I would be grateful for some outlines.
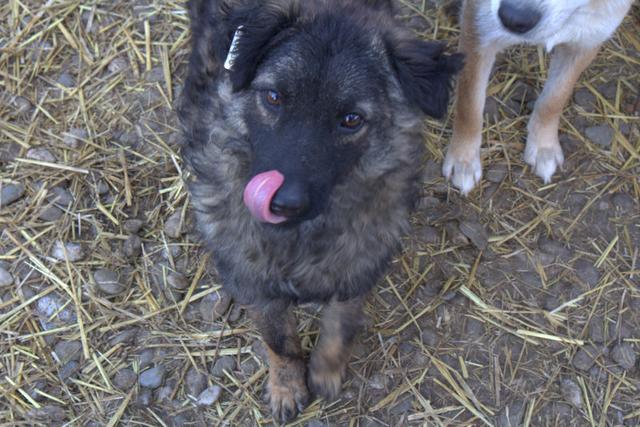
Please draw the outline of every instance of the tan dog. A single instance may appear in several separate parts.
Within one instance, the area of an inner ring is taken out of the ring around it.
[[[465,195],[479,182],[482,175],[480,156],[482,116],[486,95],[486,89],[496,54],[507,47],[522,43],[543,45],[552,52],[548,79],[536,103],[528,125],[528,133],[524,159],[547,184],[565,159],[557,136],[561,113],[572,93],[575,83],[584,69],[589,65],[596,55],[600,45],[610,37],[619,25],[631,6],[633,0],[464,0],[462,12],[462,31],[459,50],[466,55],[466,65],[459,77],[453,135],[443,166],[443,174]]]

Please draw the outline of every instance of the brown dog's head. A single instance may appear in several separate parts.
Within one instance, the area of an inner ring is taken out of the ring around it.
[[[212,1],[190,1],[194,53],[191,60],[189,104],[200,103],[205,108],[220,108],[247,144],[248,167],[240,171],[244,184],[244,202],[254,217],[263,222],[294,224],[317,217],[330,206],[334,189],[354,173],[365,173],[374,161],[382,176],[383,169],[402,167],[401,161],[391,162],[395,151],[405,152],[409,149],[396,146],[408,130],[419,127],[424,114],[439,118],[446,113],[452,77],[463,65],[460,55],[445,56],[442,45],[421,40],[409,33],[398,29],[398,25],[391,17],[387,0],[339,0],[307,1],[262,1],[224,2],[216,8]],[[207,107],[207,86],[225,87],[229,105]]]

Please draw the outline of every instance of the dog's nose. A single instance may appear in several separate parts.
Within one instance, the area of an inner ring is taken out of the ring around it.
[[[308,211],[310,204],[309,196],[304,185],[296,182],[292,182],[288,183],[287,183],[286,179],[284,184],[277,192],[273,198],[270,205],[270,209],[273,214],[289,218],[294,218],[303,216]]]
[[[507,1],[502,1],[499,8],[498,13],[500,19],[505,28],[514,33],[523,34],[531,30],[537,25],[541,18],[541,13],[533,8],[513,4]]]

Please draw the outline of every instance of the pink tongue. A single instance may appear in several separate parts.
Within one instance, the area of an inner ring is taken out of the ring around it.
[[[284,181],[284,176],[276,170],[271,170],[257,175],[252,178],[245,188],[243,198],[245,204],[253,216],[260,221],[269,223],[276,224],[286,221],[285,217],[280,216],[273,214],[270,210],[270,205],[273,198],[278,190],[282,185]]]

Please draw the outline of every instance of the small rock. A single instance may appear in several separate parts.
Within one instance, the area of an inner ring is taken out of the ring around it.
[[[138,358],[138,362],[139,366],[140,369],[144,369],[152,363],[155,356],[155,350],[151,349],[144,349],[140,354]]]
[[[614,129],[607,125],[600,125],[596,126],[589,127],[585,129],[585,136],[593,143],[598,145],[602,147],[608,147],[610,146],[614,136]]]
[[[560,384],[561,392],[566,401],[578,409],[582,408],[582,399],[581,392],[579,387],[573,380],[569,379],[563,379]]]
[[[72,148],[78,148],[84,140],[88,139],[88,134],[86,130],[79,128],[71,128],[68,132],[64,133],[63,139],[63,143],[68,146]]]
[[[438,343],[439,343],[440,339],[439,335],[434,331],[433,330],[424,328],[421,334],[421,339],[423,343],[427,346],[432,348],[437,347]]]
[[[472,339],[476,339],[483,336],[485,332],[485,327],[483,322],[474,318],[467,318],[465,331],[466,335]]]
[[[120,283],[119,275],[115,272],[110,270],[104,269],[98,269],[93,274],[94,279],[99,290],[107,294],[111,295],[115,295],[119,294],[125,290],[125,286]]]
[[[218,385],[214,385],[202,391],[199,395],[197,399],[197,404],[200,406],[208,406],[212,405],[219,399],[221,392],[221,387],[217,386]]]
[[[108,193],[109,191],[109,187],[107,183],[104,180],[100,179],[96,184],[96,190],[98,194],[102,196]]]
[[[575,355],[572,362],[573,366],[578,370],[587,371],[594,365],[596,358],[601,354],[598,348],[592,345],[587,345],[578,350]]]
[[[59,186],[55,186],[50,189],[50,193],[49,200],[59,206],[67,207],[74,203],[74,198],[72,194],[65,188]]]
[[[179,238],[182,233],[182,211],[176,211],[165,221],[164,230],[167,235],[172,238]]]
[[[146,74],[145,79],[148,82],[154,83],[156,82],[160,82],[164,81],[164,73],[162,67],[157,66],[155,67],[154,67]]]
[[[430,196],[425,196],[420,199],[418,208],[421,210],[430,210],[435,208],[441,205],[441,201],[438,198]]]
[[[612,201],[615,207],[621,211],[625,213],[629,212],[633,212],[636,203],[633,197],[626,193],[617,193],[612,197]]]
[[[450,221],[445,224],[445,228],[446,232],[448,238],[454,245],[465,246],[469,243],[469,239],[462,233],[456,221]]]
[[[80,371],[80,367],[79,362],[73,360],[63,365],[59,372],[59,377],[61,381],[65,382],[76,375]]]
[[[506,167],[502,165],[497,165],[487,170],[485,177],[489,182],[495,183],[499,183],[503,181],[506,176],[508,171]]]
[[[592,263],[584,259],[580,259],[575,263],[574,267],[577,277],[591,288],[595,287],[598,283],[601,276],[598,270],[594,267]]]
[[[127,62],[124,58],[120,57],[116,57],[108,64],[107,69],[109,73],[118,73],[124,71],[127,67],[128,63]]]
[[[522,425],[522,421],[524,414],[525,409],[525,405],[523,401],[517,401],[513,403],[504,407],[500,412],[497,417],[496,423],[498,427],[516,427]]]
[[[141,373],[139,378],[139,382],[141,386],[149,388],[154,389],[158,387],[162,384],[165,374],[165,369],[162,365],[158,365]]]
[[[205,388],[207,383],[207,379],[205,375],[198,371],[195,367],[191,367],[187,373],[185,379],[187,393],[192,396],[198,396]]]
[[[56,159],[54,155],[46,148],[32,148],[27,151],[26,156],[29,159],[46,162],[51,163],[55,163]]]
[[[47,405],[40,408],[35,408],[28,411],[28,417],[42,422],[52,423],[59,423],[63,422],[66,418],[66,414],[63,408],[59,406],[55,405]]]
[[[580,106],[587,112],[594,113],[597,99],[595,95],[587,88],[581,88],[576,90],[574,96],[574,103]]]
[[[376,373],[369,379],[368,384],[371,389],[378,390],[384,390],[388,384],[388,377],[382,374],[378,373]]]
[[[123,225],[123,229],[129,233],[134,234],[138,232],[142,227],[144,223],[141,219],[133,218],[125,221],[124,221]]]
[[[238,304],[234,304],[231,309],[230,313],[228,317],[228,321],[233,323],[237,321],[241,318],[242,314],[242,307]]]
[[[231,373],[236,367],[236,361],[233,357],[229,356],[223,356],[218,358],[211,368],[210,372],[214,377],[221,378],[225,376],[224,372],[227,371]]]
[[[81,356],[82,345],[80,341],[61,341],[55,346],[54,351],[56,356],[59,362],[63,365],[73,360],[75,361],[79,361]]]
[[[33,106],[31,102],[26,98],[21,96],[17,96],[13,99],[13,103],[15,107],[15,112],[20,115],[27,113],[32,110]]]
[[[61,241],[56,241],[53,248],[52,255],[55,258],[59,260],[64,261],[68,259],[71,262],[76,262],[81,260],[85,257],[85,252],[83,247],[81,244],[69,242],[65,243]]]
[[[173,288],[178,290],[182,290],[186,289],[189,285],[189,283],[185,276],[181,273],[175,272],[170,272],[167,278],[167,283]]]
[[[25,192],[25,188],[23,184],[19,183],[15,184],[6,184],[2,186],[0,193],[0,208],[5,207],[21,198]]]
[[[462,221],[459,226],[460,230],[464,235],[470,239],[473,244],[477,248],[481,250],[486,250],[488,243],[488,237],[486,232],[483,226],[479,223],[471,221]]]
[[[44,208],[38,215],[38,219],[47,222],[51,222],[56,221],[65,213],[61,209],[55,206],[49,205]]]
[[[113,385],[117,388],[124,391],[130,390],[135,384],[137,380],[137,375],[131,368],[125,368],[118,371],[115,375],[113,379]]]
[[[559,242],[548,238],[543,236],[538,239],[538,246],[542,252],[555,257],[562,260],[567,260],[571,255],[571,251]]]
[[[10,286],[13,284],[14,280],[13,276],[8,271],[3,268],[0,267],[0,287],[5,287]]]
[[[142,389],[139,394],[136,400],[137,405],[141,406],[142,407],[146,407],[150,406],[153,400],[152,390],[148,389]]]
[[[141,238],[137,235],[133,234],[128,237],[123,244],[123,252],[126,257],[132,259],[137,258],[141,255],[142,251],[142,242]]]
[[[155,401],[160,403],[165,402],[169,402],[171,399],[173,392],[174,387],[170,385],[165,385],[155,390]]]
[[[57,80],[57,84],[58,83],[63,86],[69,88],[74,87],[76,83],[74,78],[71,74],[67,73],[62,73]]]
[[[632,346],[626,343],[622,343],[615,346],[611,352],[611,357],[619,366],[625,370],[629,370],[633,368],[636,362],[637,358]]]
[[[435,227],[429,226],[424,226],[417,230],[417,236],[420,242],[428,244],[435,244],[439,242],[440,236],[439,232]]]
[[[209,294],[202,299],[198,307],[203,321],[208,322],[213,322],[223,316],[229,307],[232,299],[227,293],[220,289],[216,294],[216,292]]]
[[[115,334],[114,336],[109,339],[109,344],[112,346],[122,343],[129,344],[133,342],[136,337],[138,333],[138,329],[134,328],[132,329],[127,329]]]
[[[36,311],[44,318],[49,319],[55,315],[54,318],[66,323],[75,322],[77,318],[75,312],[70,309],[71,305],[62,303],[56,296],[50,294],[40,297],[36,303]]]

